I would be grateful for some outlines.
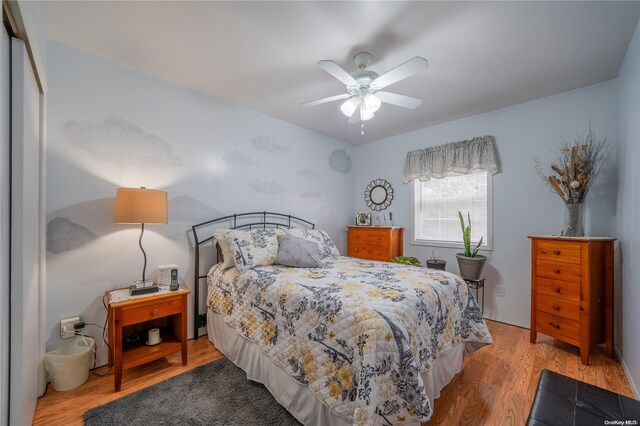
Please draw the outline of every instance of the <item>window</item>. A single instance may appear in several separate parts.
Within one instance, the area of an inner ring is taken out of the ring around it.
[[[463,243],[458,211],[462,212],[466,224],[468,212],[471,216],[471,240],[473,245],[483,236],[482,249],[492,250],[492,208],[491,191],[492,175],[486,172],[478,172],[470,174],[430,180],[426,182],[414,181],[414,229],[413,244],[449,247],[462,247]]]

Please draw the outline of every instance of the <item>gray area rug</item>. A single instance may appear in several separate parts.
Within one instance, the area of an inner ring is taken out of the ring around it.
[[[89,426],[133,425],[300,425],[300,423],[280,405],[263,385],[248,380],[245,373],[226,358],[222,358],[128,395],[104,405],[87,411],[84,415],[85,424]]]

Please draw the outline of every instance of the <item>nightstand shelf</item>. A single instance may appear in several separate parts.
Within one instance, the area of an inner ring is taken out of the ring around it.
[[[176,352],[182,352],[182,365],[187,365],[187,297],[190,291],[181,285],[179,290],[174,292],[165,291],[157,293],[133,297],[128,295],[128,290],[115,290],[107,293],[109,333],[109,343],[111,347],[110,364],[115,369],[114,380],[115,392],[120,391],[124,369],[135,367],[157,359],[165,357]],[[153,328],[160,328],[160,337],[162,341],[155,345],[146,345],[147,332]],[[125,342],[124,336],[137,336],[139,340],[132,342]]]
[[[170,331],[163,327],[160,332],[162,339],[161,343],[151,346],[146,345],[143,339],[133,343],[123,343],[122,351],[123,353],[123,369],[129,368],[144,364],[151,360],[164,357],[174,353],[180,351],[182,343],[175,335],[169,335]]]

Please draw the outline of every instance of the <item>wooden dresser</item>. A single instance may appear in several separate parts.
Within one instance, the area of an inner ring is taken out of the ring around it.
[[[347,226],[348,240],[348,256],[358,258],[390,262],[395,256],[402,256],[403,250],[403,227],[385,227],[369,226],[365,227],[351,226]]]
[[[588,366],[590,350],[593,344],[605,343],[606,355],[613,358],[613,263],[614,251],[612,238],[581,238],[530,236],[531,242],[531,320],[530,341],[535,344],[538,332],[579,347],[582,363]]]

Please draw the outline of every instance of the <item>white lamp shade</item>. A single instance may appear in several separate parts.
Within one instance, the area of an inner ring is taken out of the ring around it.
[[[361,119],[362,121],[366,121],[372,119],[374,116],[374,112],[365,107],[365,105],[362,105],[361,110]]]
[[[340,108],[343,114],[348,117],[351,117],[355,111],[357,107],[359,102],[358,101],[355,97],[352,97],[346,101],[342,104]]]
[[[371,113],[375,113],[381,107],[381,103],[380,99],[373,94],[368,95],[364,97],[364,102],[363,102],[367,110],[371,112]]]

